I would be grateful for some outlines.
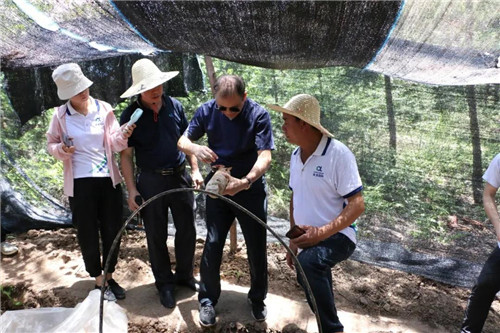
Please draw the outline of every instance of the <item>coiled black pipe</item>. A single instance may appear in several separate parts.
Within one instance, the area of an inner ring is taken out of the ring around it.
[[[113,253],[123,232],[128,224],[135,216],[139,212],[146,206],[153,201],[163,196],[174,193],[181,192],[198,192],[212,195],[230,204],[245,213],[266,228],[271,234],[275,236],[291,255],[298,270],[303,280],[306,287],[306,291],[310,297],[318,326],[319,333],[322,333],[322,329],[318,311],[316,301],[302,267],[294,253],[282,239],[274,230],[252,213],[245,208],[228,198],[218,194],[199,189],[189,188],[176,188],[159,193],[141,204],[140,207],[131,214],[124,223],[115,238],[110,249],[109,254]],[[99,332],[103,333],[103,307],[105,284],[104,282],[101,288],[99,320]],[[104,268],[104,277],[106,277],[109,268],[111,255],[109,255],[106,260]]]

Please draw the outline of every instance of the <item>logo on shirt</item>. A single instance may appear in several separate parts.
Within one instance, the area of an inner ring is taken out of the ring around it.
[[[99,164],[95,165],[89,173],[93,174],[98,173],[109,173],[108,167],[108,163],[107,158],[105,155],[104,158]]]
[[[324,172],[322,170],[322,166],[316,166],[315,171],[314,169],[313,176],[316,177],[323,178],[324,176]]]
[[[104,119],[102,118],[98,115],[92,121],[90,126],[94,128],[100,128],[102,127],[104,123]]]

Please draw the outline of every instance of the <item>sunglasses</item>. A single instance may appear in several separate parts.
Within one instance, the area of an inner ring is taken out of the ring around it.
[[[225,112],[223,111],[229,110],[231,112],[236,113],[241,111],[241,109],[235,106],[230,107],[222,106],[217,105],[217,109],[220,111]]]

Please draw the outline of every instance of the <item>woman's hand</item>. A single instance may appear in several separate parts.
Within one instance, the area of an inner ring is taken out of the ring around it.
[[[62,144],[62,149],[65,153],[72,154],[75,152],[75,146],[69,146],[69,147],[64,144],[64,143],[60,143]]]

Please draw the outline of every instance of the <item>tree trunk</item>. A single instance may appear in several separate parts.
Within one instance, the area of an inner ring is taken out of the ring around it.
[[[278,104],[278,86],[276,80],[276,74],[273,70],[273,77],[272,75],[273,81],[273,90],[274,100],[275,104]]]
[[[211,57],[209,56],[205,56],[205,62],[207,70],[207,73],[209,80],[212,94],[215,98],[214,86],[216,79],[216,77],[213,62]]]
[[[394,108],[393,100],[392,95],[392,89],[391,78],[388,76],[384,76],[385,84],[385,89],[386,101],[387,111],[388,123],[390,138],[389,144],[391,151],[391,163],[394,167],[396,161],[395,158],[397,142],[396,139],[396,126]]]
[[[500,99],[500,84],[495,84],[494,87],[494,104],[497,105],[499,103]]]
[[[482,165],[481,148],[479,128],[477,113],[477,106],[475,92],[475,86],[466,86],[465,90],[466,94],[466,98],[469,108],[470,127],[472,148],[473,161],[472,180],[472,187],[474,203],[479,205],[482,201]]]
[[[321,71],[319,71],[318,74],[318,80],[320,92],[320,96],[322,100],[323,98],[323,93],[322,76]]]

